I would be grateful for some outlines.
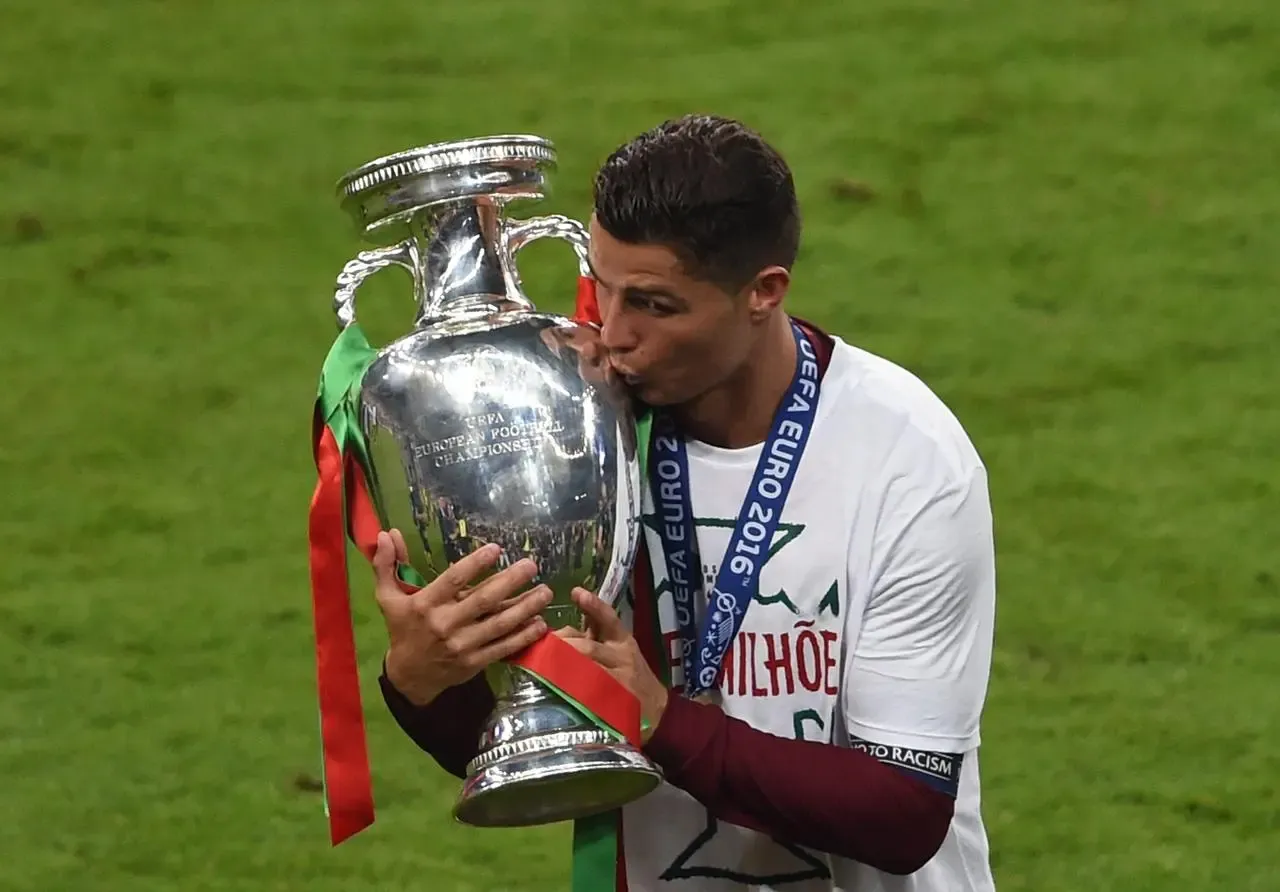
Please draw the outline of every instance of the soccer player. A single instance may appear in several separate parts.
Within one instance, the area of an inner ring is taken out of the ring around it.
[[[579,590],[574,597],[589,619],[590,633],[557,632],[636,694],[648,725],[643,749],[665,772],[662,787],[622,811],[627,892],[770,890],[802,892],[984,892],[994,889],[980,804],[979,731],[992,654],[995,590],[993,527],[984,465],[958,420],[927,386],[904,369],[788,314],[784,307],[802,230],[792,175],[778,152],[740,122],[694,115],[664,124],[618,148],[595,176],[590,255],[599,306],[579,309],[596,320],[608,360],[654,417],[645,542],[657,590],[663,659],[645,659],[629,614]],[[374,565],[390,640],[381,681],[388,707],[406,733],[447,770],[461,778],[493,701],[480,671],[548,632],[536,614],[548,600],[544,590],[510,600],[531,583],[535,569],[523,561],[468,589],[493,554],[470,554],[416,596],[403,594],[393,572],[404,543],[395,532],[381,535]]]

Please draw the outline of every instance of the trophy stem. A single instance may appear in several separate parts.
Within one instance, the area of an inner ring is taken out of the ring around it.
[[[425,207],[409,220],[410,237],[417,247],[417,267],[414,272],[414,295],[419,308],[414,327],[420,328],[443,318],[472,313],[487,315],[513,309],[535,309],[521,292],[508,287],[512,278],[507,254],[502,245],[502,212],[498,203],[467,199]]]

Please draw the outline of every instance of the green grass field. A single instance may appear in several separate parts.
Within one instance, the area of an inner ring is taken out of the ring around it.
[[[331,192],[338,175],[373,156],[436,140],[516,130],[553,137],[564,158],[554,196],[534,212],[589,213],[589,175],[615,144],[667,117],[697,109],[745,117],[792,160],[807,220],[794,309],[922,374],[959,413],[991,466],[1002,565],[998,646],[984,733],[983,792],[1001,890],[1280,890],[1280,521],[1280,360],[1269,354],[1280,333],[1280,6],[1272,0],[1027,0],[739,1],[382,3],[361,13],[353,3],[6,0],[0,7],[0,306],[3,511],[0,515],[0,890],[7,892],[292,892],[565,890],[569,828],[482,832],[449,824],[454,785],[391,725],[374,685],[383,633],[362,566],[354,574],[379,818],[372,830],[331,851],[315,781],[319,768],[306,546],[311,404],[320,363],[332,337],[332,279],[358,245]],[[532,247],[522,264],[532,294],[546,307],[567,309],[574,267],[567,248]],[[362,293],[362,317],[374,338],[392,339],[411,321],[405,282],[386,276]]]

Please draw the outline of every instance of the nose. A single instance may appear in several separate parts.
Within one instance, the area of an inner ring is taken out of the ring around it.
[[[600,306],[602,323],[600,331],[601,343],[613,354],[624,355],[634,350],[637,345],[636,332],[625,312],[616,302],[610,301],[606,302],[602,301]]]

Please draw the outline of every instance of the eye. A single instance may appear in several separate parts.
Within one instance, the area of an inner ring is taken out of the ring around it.
[[[676,308],[672,305],[670,301],[660,297],[642,294],[630,294],[627,298],[627,303],[640,311],[657,316],[669,316],[676,312]]]

